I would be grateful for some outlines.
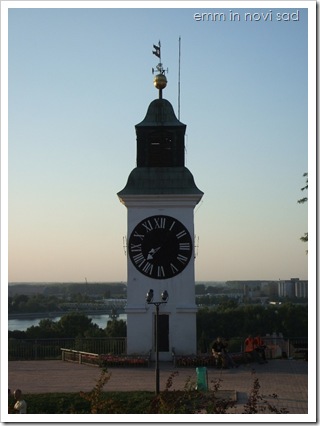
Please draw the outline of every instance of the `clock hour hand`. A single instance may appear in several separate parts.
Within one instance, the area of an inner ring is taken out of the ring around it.
[[[147,260],[152,260],[154,255],[161,247],[157,247],[159,248],[151,249],[149,252],[147,258]]]

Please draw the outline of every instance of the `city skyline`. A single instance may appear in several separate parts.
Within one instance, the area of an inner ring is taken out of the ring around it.
[[[267,280],[308,279],[307,245],[299,240],[308,230],[308,204],[300,205],[296,201],[306,195],[301,188],[305,185],[304,172],[314,175],[312,132],[308,131],[308,26],[313,24],[313,17],[307,9],[311,2],[296,3],[266,2],[264,8],[258,7],[259,1],[243,7],[227,2],[225,7],[213,9],[214,2],[204,7],[165,6],[121,9],[107,6],[81,9],[68,4],[68,8],[46,8],[44,2],[37,2],[42,6],[31,9],[27,7],[10,9],[8,17],[9,90],[8,145],[8,281],[13,282],[95,282],[126,281],[126,240],[127,212],[116,195],[125,185],[136,159],[135,125],[143,120],[149,105],[158,95],[153,86],[151,69],[158,61],[151,48],[161,40],[163,65],[167,69],[168,86],[163,93],[178,113],[178,40],[181,36],[181,121],[187,125],[186,163],[204,197],[195,210],[196,281]],[[197,20],[198,14],[214,11],[221,15],[216,21],[205,19]],[[231,11],[239,16],[237,23],[231,20]],[[277,20],[278,16],[292,20]],[[315,221],[309,227],[315,231]]]

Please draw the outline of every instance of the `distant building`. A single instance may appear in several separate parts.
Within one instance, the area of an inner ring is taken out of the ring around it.
[[[294,297],[294,282],[292,282],[288,280],[280,280],[278,284],[278,296],[281,297],[287,297],[291,298]]]
[[[295,283],[295,297],[300,298],[308,298],[308,281],[306,280],[301,280],[303,281],[297,280]]]
[[[300,298],[307,298],[308,296],[308,281],[306,280],[300,281],[299,278],[292,278],[289,280],[280,280],[278,283],[278,295],[279,297]]]
[[[271,281],[264,281],[266,282],[261,282],[261,296],[267,296],[272,297],[277,295],[278,293],[278,291],[277,282]]]

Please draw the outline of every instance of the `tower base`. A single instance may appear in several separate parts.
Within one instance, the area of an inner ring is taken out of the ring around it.
[[[190,307],[177,307],[174,311],[170,311],[166,306],[159,312],[158,347],[160,361],[171,361],[173,352],[179,355],[193,355],[197,353],[196,324],[196,314],[197,310],[196,306]],[[151,360],[155,360],[156,352],[156,309],[152,304],[145,307],[127,307],[127,355],[142,355],[151,354]]]

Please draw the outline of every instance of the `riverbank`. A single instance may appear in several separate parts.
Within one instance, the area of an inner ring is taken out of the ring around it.
[[[61,311],[46,312],[24,313],[12,313],[8,315],[8,320],[15,319],[21,319],[19,320],[27,319],[31,319],[56,318],[73,312],[82,313],[86,315],[108,315],[112,313],[112,309],[105,309],[101,310],[95,310]],[[124,313],[124,309],[117,309],[117,313]]]
[[[38,326],[41,320],[46,318],[51,320],[55,322],[59,321],[63,315],[63,312],[59,311],[60,312],[40,313],[44,315],[39,318],[39,313],[27,314],[33,316],[25,316],[17,318],[9,318],[8,323],[8,330],[11,331],[17,330],[22,331],[26,331],[29,327],[34,326]],[[86,315],[91,319],[93,323],[98,325],[98,327],[104,329],[108,322],[112,320],[109,314],[102,314],[98,311],[95,311],[91,314]],[[119,313],[118,319],[126,321],[127,317],[125,313]]]

